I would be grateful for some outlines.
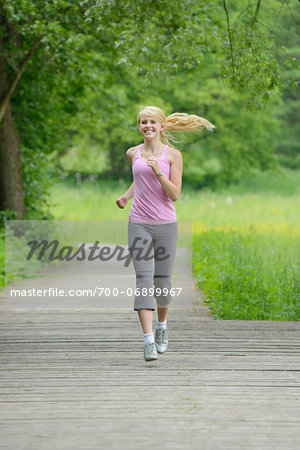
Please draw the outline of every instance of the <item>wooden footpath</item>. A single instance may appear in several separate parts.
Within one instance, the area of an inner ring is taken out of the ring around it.
[[[270,449],[298,450],[300,446],[300,379],[299,322],[239,321],[215,321],[196,293],[191,304],[175,304],[170,309],[168,320],[169,336],[169,350],[155,362],[145,363],[143,357],[143,338],[137,315],[129,304],[115,305],[113,298],[101,305],[89,298],[74,299],[66,298],[38,299],[9,297],[10,286],[1,294],[0,303],[1,338],[0,393],[0,449],[52,450],[107,449],[148,449],[152,448],[217,450]],[[55,271],[45,278],[35,279],[36,286],[51,285],[56,275]],[[29,287],[32,280],[24,280],[14,286]],[[111,277],[112,286],[117,282]]]

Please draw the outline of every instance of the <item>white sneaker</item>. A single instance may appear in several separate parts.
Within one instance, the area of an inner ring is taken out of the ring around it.
[[[163,353],[167,350],[168,344],[168,329],[166,328],[164,329],[156,329],[155,336],[155,342],[157,346],[157,349],[158,353]]]
[[[158,359],[158,356],[156,344],[155,342],[151,343],[151,342],[144,346],[144,358],[146,362]]]

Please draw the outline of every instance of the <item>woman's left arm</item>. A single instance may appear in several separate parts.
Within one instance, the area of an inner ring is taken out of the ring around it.
[[[180,151],[172,148],[172,158],[170,170],[170,180],[166,175],[158,176],[157,178],[166,194],[171,200],[175,202],[179,197],[181,191],[182,179],[182,173],[183,167],[182,156]],[[148,157],[148,165],[151,167],[155,174],[159,173],[161,169],[158,164],[157,158],[153,157]]]

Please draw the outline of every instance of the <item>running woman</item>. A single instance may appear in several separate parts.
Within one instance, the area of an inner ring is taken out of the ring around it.
[[[137,117],[138,126],[143,139],[143,143],[127,150],[126,155],[132,167],[133,181],[127,192],[116,200],[117,206],[123,210],[130,199],[134,197],[129,216],[128,231],[128,243],[136,275],[136,292],[134,304],[134,309],[138,313],[144,336],[144,358],[146,362],[158,359],[158,353],[163,353],[167,350],[168,340],[167,318],[169,305],[171,301],[171,279],[177,244],[177,221],[174,203],[179,197],[181,191],[183,163],[181,152],[170,145],[171,136],[167,131],[185,131],[205,128],[213,132],[214,125],[203,118],[196,115],[190,115],[183,113],[174,113],[167,117],[162,109],[154,106],[147,106],[140,111]],[[152,330],[153,314],[157,306],[157,314],[155,332],[155,338]],[[143,255],[141,251],[141,245],[145,245]],[[152,258],[148,257],[150,250]]]

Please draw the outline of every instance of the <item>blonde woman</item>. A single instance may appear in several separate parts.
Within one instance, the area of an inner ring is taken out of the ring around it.
[[[158,359],[158,353],[163,353],[167,350],[168,342],[167,315],[171,297],[170,292],[172,271],[175,257],[177,240],[177,222],[174,204],[181,192],[183,164],[181,152],[170,145],[171,138],[167,131],[185,131],[205,128],[212,131],[214,126],[205,119],[196,115],[190,115],[183,113],[174,113],[167,117],[162,109],[154,106],[147,106],[140,111],[137,117],[139,130],[143,138],[143,143],[135,147],[129,148],[126,153],[128,160],[132,166],[133,182],[127,192],[116,200],[118,208],[124,208],[130,199],[134,197],[129,216],[128,233],[128,244],[136,274],[136,292],[134,304],[134,308],[138,313],[144,336],[144,361],[151,361]],[[155,336],[152,329],[153,313],[157,305],[157,314]]]

